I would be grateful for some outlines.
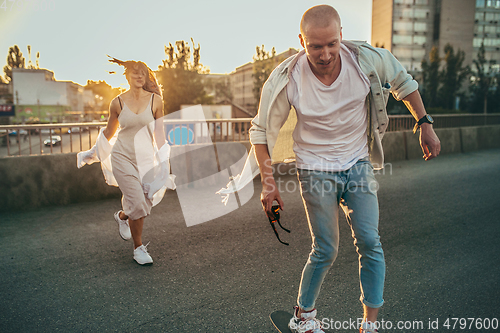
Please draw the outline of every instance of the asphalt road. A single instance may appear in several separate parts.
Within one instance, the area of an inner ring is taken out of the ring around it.
[[[186,227],[176,192],[170,192],[146,220],[144,239],[155,262],[151,267],[140,267],[132,260],[132,243],[121,241],[112,215],[120,206],[119,199],[0,215],[0,332],[274,332],[267,315],[274,310],[291,310],[295,302],[301,271],[310,248],[310,237],[298,191],[284,192],[285,209],[282,215],[282,223],[292,230],[291,234],[281,233],[290,246],[279,244],[259,206],[260,182],[256,180],[254,197],[241,208],[217,219],[191,227]],[[444,156],[429,162],[417,160],[396,162],[379,175],[380,231],[387,264],[385,303],[378,316],[388,326],[390,321],[394,332],[463,332],[479,323],[466,320],[465,330],[461,318],[480,318],[482,324],[497,325],[497,330],[489,329],[482,332],[499,331],[500,307],[500,149]],[[357,258],[348,226],[342,216],[339,257],[328,274],[317,303],[318,317],[334,325],[341,326],[361,316]],[[296,177],[290,175],[281,177],[292,190]],[[327,332],[356,332],[353,328]],[[406,329],[396,329],[402,322]]]

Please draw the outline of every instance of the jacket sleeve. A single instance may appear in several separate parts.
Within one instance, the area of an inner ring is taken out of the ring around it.
[[[112,145],[106,138],[103,133],[104,129],[103,127],[100,131],[98,136],[94,145],[90,150],[79,152],[77,155],[77,167],[80,168],[87,164],[92,164],[96,162],[101,162],[108,158],[111,152]]]
[[[389,83],[391,87],[390,90],[396,100],[400,101],[411,93],[418,89],[418,84],[391,52],[385,49],[372,47],[375,52],[369,52],[368,54],[376,68],[382,84]]]
[[[250,141],[252,145],[259,144],[266,144],[267,142],[266,134],[267,128],[267,119],[270,100],[271,99],[272,85],[270,78],[264,83],[261,93],[258,111],[257,115],[253,118],[251,127],[249,131]]]
[[[286,73],[284,73],[284,69],[289,61],[290,57],[279,65],[273,70],[264,84],[261,91],[261,95],[257,114],[252,121],[252,126],[249,131],[250,135],[250,141],[253,145],[258,144],[267,144],[267,129],[269,122],[268,115],[271,105],[277,98],[279,91],[277,91],[280,81]],[[288,110],[291,109],[289,105]]]

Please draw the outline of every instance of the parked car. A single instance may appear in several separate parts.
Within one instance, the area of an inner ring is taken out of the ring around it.
[[[26,135],[29,133],[26,130],[22,129],[20,129],[19,132],[20,135]],[[9,131],[9,136],[17,136],[17,131],[13,130],[15,131]]]
[[[59,134],[66,134],[70,132],[72,130],[68,127],[63,127],[61,128],[57,128],[53,130],[54,133]]]
[[[87,131],[90,129],[86,126],[81,126],[83,127],[75,127],[69,128],[71,129],[67,132],[70,133],[79,133],[80,131],[82,132]]]
[[[49,146],[55,146],[61,144],[61,137],[57,135],[53,136],[52,137],[52,141],[50,138],[44,141],[44,145]]]

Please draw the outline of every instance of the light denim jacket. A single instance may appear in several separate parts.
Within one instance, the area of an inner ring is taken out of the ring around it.
[[[226,187],[216,192],[223,197],[222,202],[227,205],[230,194],[241,189],[252,181],[259,173],[253,145],[258,144],[267,144],[269,153],[273,163],[287,162],[295,159],[292,134],[297,120],[296,115],[287,98],[286,86],[289,82],[292,70],[300,56],[306,52],[304,50],[288,58],[275,68],[263,86],[261,96],[258,114],[252,121],[252,126],[250,130],[250,139],[252,147],[241,173],[230,180]],[[389,119],[386,110],[386,106],[390,91],[397,100],[401,100],[414,91],[418,89],[418,84],[393,55],[387,50],[373,47],[365,42],[359,41],[341,41],[345,46],[355,55],[362,71],[370,81],[370,92],[366,99],[366,103],[368,115],[368,126],[367,131],[371,163],[377,169],[383,168],[384,158],[381,140],[387,128]]]
[[[386,107],[390,91],[396,100],[400,100],[419,88],[418,84],[393,55],[387,49],[375,48],[365,42],[357,41],[341,41],[356,57],[361,69],[370,81],[370,92],[367,97],[366,101],[369,123],[367,131],[371,161],[376,169],[383,168],[384,157],[381,140],[387,128],[389,122]],[[286,86],[290,80],[292,69],[298,61],[298,57],[306,52],[303,50],[297,54],[290,57],[284,61],[273,71],[263,87],[261,97],[258,114],[252,121],[252,126],[250,130],[250,140],[252,144],[267,144],[270,155],[273,163],[277,163],[294,158],[293,151],[293,140],[290,129],[295,127],[296,115],[290,113],[291,107],[287,99]],[[288,125],[284,131],[280,131],[287,120],[291,114]]]

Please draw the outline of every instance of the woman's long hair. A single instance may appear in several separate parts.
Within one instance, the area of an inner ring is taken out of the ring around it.
[[[133,60],[126,61],[122,61],[108,55],[110,62],[115,63],[125,68],[124,75],[127,77],[132,70],[141,70],[148,74],[147,75],[146,82],[142,88],[148,92],[155,93],[162,96],[161,87],[157,82],[156,77],[154,73],[144,62],[138,61],[131,61]]]

